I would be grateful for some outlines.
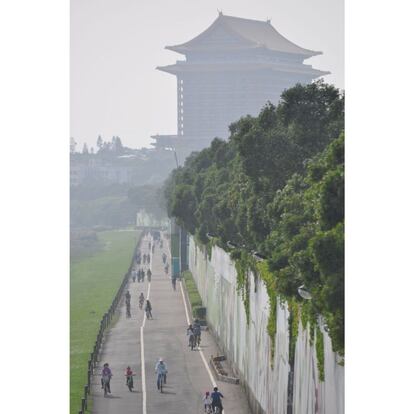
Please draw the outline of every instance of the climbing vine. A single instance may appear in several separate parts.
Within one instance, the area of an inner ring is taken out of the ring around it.
[[[291,366],[293,366],[295,353],[295,349],[298,335],[299,327],[299,306],[297,302],[293,300],[288,301],[289,317],[289,362]]]
[[[325,379],[324,364],[324,337],[322,332],[318,327],[316,330],[316,350],[317,362],[319,374],[319,379],[322,383]]]
[[[251,323],[250,322],[250,284],[249,273],[252,272],[254,273],[255,277],[257,277],[257,268],[256,270],[254,259],[244,251],[238,250],[231,253],[231,257],[235,264],[237,275],[237,290],[241,295],[244,305],[246,316],[247,324]]]

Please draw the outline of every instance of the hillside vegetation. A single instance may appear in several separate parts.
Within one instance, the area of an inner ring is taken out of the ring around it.
[[[269,102],[257,117],[246,116],[230,126],[231,135],[227,142],[215,138],[210,147],[188,158],[184,166],[172,171],[165,190],[169,215],[205,245],[214,243],[231,252],[238,271],[239,287],[248,312],[248,292],[250,288],[247,276],[249,269],[265,281],[272,306],[268,331],[274,336],[274,322],[277,296],[289,301],[292,317],[302,317],[302,322],[314,324],[319,313],[324,316],[336,351],[344,353],[344,169],[344,97],[338,89],[321,81],[306,86],[298,85],[284,92],[277,108]],[[304,302],[297,293],[302,284],[312,295],[312,300]],[[257,262],[251,254],[254,250],[266,258],[265,262]]]

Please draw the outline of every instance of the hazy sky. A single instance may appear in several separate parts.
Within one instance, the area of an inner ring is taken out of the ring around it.
[[[114,134],[120,136],[125,145],[136,148],[150,145],[150,136],[156,134],[176,134],[176,78],[172,75],[155,70],[156,66],[171,64],[185,56],[163,49],[167,45],[179,44],[191,39],[206,29],[217,17],[219,8],[226,15],[263,20],[270,18],[273,26],[285,37],[302,47],[323,52],[322,56],[314,57],[305,61],[316,68],[333,72],[324,79],[344,89],[344,21],[343,0],[130,0],[71,0],[71,134],[78,143],[79,150],[84,142],[95,147],[97,137],[100,133],[105,140],[110,140]]]

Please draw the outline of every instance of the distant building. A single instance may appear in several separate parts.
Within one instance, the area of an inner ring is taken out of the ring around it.
[[[207,146],[216,137],[227,138],[229,124],[248,114],[256,116],[268,100],[277,104],[282,91],[298,83],[308,83],[321,76],[330,73],[315,69],[303,63],[304,60],[322,53],[302,48],[291,42],[276,31],[269,21],[259,21],[228,16],[220,14],[210,27],[190,41],[179,45],[169,46],[165,48],[184,55],[186,60],[177,61],[176,64],[156,68],[162,71],[175,75],[177,79],[177,135],[156,135],[152,137],[156,141],[152,144],[157,148],[174,149],[183,156],[194,150],[199,150]]]

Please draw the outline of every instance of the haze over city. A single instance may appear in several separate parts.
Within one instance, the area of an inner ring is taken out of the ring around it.
[[[98,134],[109,140],[115,135],[120,136],[124,145],[131,147],[149,147],[152,141],[150,136],[156,134],[173,134],[177,133],[176,116],[176,78],[156,70],[156,66],[172,64],[177,60],[182,60],[184,56],[165,50],[165,46],[183,43],[204,31],[216,18],[219,10],[228,15],[261,20],[271,19],[272,26],[290,40],[302,47],[323,52],[323,54],[306,60],[305,64],[311,64],[314,68],[332,72],[323,79],[340,88],[344,88],[343,35],[343,0],[317,0],[311,3],[305,0],[281,1],[262,0],[255,2],[242,0],[202,1],[177,0],[173,2],[161,1],[142,3],[131,0],[93,0],[86,2],[79,0],[71,1],[71,134],[78,143],[78,151],[84,143],[95,148]]]

